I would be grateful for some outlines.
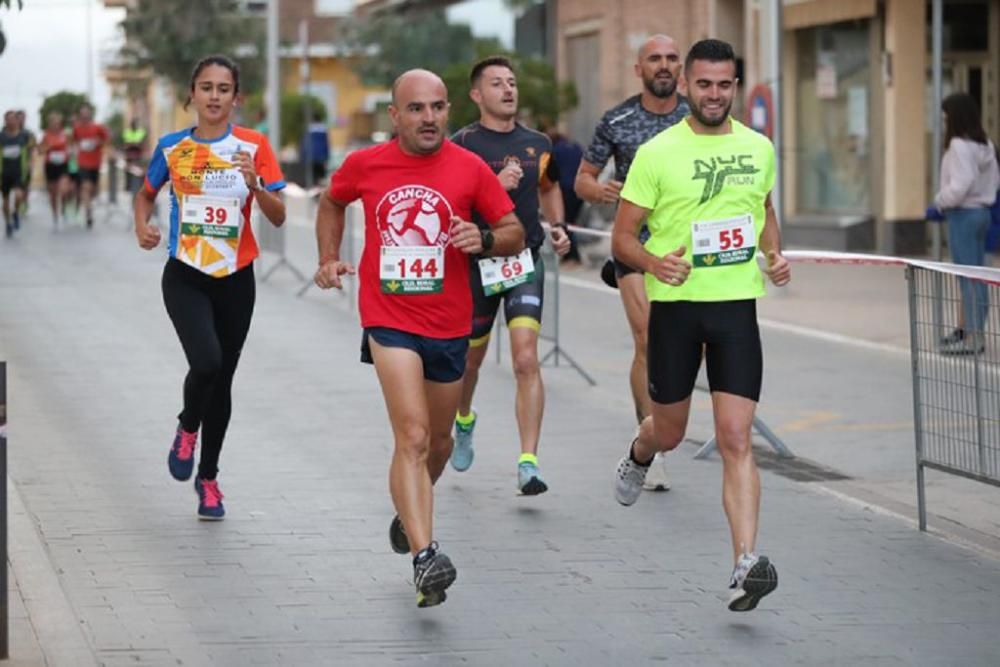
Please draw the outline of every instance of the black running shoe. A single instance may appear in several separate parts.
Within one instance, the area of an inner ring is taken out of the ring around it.
[[[457,571],[448,556],[440,552],[436,542],[432,542],[419,556],[419,560],[414,564],[414,583],[417,594],[417,606],[422,608],[439,605],[446,600],[446,589],[453,584],[457,577]]]
[[[734,570],[729,587],[734,590],[728,605],[729,610],[741,612],[754,610],[762,598],[775,590],[778,585],[778,578],[775,567],[766,556],[758,556],[752,553],[742,555]]]
[[[617,289],[618,285],[614,261],[612,258],[608,258],[602,267],[601,272],[601,280],[607,285],[612,288]]]
[[[395,515],[389,527],[389,536],[391,548],[395,553],[402,554],[406,554],[410,552],[410,548],[407,536],[400,518],[398,515]]]

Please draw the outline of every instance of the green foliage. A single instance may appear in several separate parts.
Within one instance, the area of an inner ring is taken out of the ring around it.
[[[447,86],[451,105],[451,127],[457,129],[479,118],[479,110],[469,97],[469,72],[474,61],[490,55],[501,54],[511,58],[517,72],[520,110],[536,122],[540,119],[555,120],[562,113],[575,107],[579,100],[573,83],[557,83],[553,68],[546,62],[533,58],[523,58],[514,53],[505,52],[497,39],[475,38],[466,24],[449,24],[443,10],[383,13],[362,23],[355,23],[348,32],[353,48],[370,56],[358,60],[355,69],[366,83],[388,87],[399,74],[411,68],[425,68],[439,73]],[[513,3],[518,10],[533,4],[534,0]]]
[[[513,53],[486,52],[480,51],[477,58],[495,54],[504,55],[511,60],[516,72],[518,89],[518,104],[521,117],[529,119],[531,124],[536,125],[542,120],[552,122],[565,112],[575,107],[579,101],[573,82],[557,83],[552,65],[535,58],[522,58]],[[469,75],[471,68],[471,62],[451,65],[441,73],[448,88],[451,105],[450,124],[453,129],[458,129],[478,119],[480,114],[478,108],[469,96]]]
[[[307,126],[305,115],[306,96],[298,93],[283,93],[281,99],[281,146],[298,145],[301,141]],[[245,123],[252,124],[265,108],[265,102],[262,94],[258,93],[248,98],[243,106]],[[310,118],[318,112],[322,121],[326,121],[328,117],[328,111],[323,100],[310,94],[309,98],[310,108]]]
[[[40,120],[39,127],[43,129],[47,127],[47,118],[49,114],[54,111],[62,114],[64,122],[68,124],[71,115],[76,113],[83,104],[91,102],[85,94],[66,91],[61,91],[45,98],[39,112],[39,116]]]
[[[122,140],[122,136],[125,126],[124,116],[121,111],[117,111],[107,119],[105,124],[109,132],[113,145],[120,149],[124,147]]]
[[[323,101],[312,95],[308,96],[296,93],[283,94],[281,101],[281,137],[283,146],[300,144],[307,127],[305,115],[307,96],[309,101],[310,123],[315,114],[319,112],[324,122],[327,118],[327,110]]]
[[[468,25],[448,23],[444,10],[383,13],[351,24],[347,30],[347,41],[355,49],[370,55],[357,61],[354,69],[366,84],[388,87],[400,73],[413,68],[423,68],[439,72],[452,63],[471,62],[476,52],[476,41]]]
[[[124,65],[136,68],[151,67],[156,74],[173,82],[179,102],[186,100],[190,89],[190,76],[196,63],[207,55],[224,54],[236,60],[241,70],[241,92],[248,93],[263,88],[264,72],[264,25],[261,18],[245,15],[238,0],[206,0],[198,4],[195,17],[188,11],[179,10],[176,3],[159,0],[137,0],[121,24],[127,39],[119,54]]]

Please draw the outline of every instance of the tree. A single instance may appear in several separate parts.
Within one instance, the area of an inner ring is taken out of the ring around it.
[[[356,63],[355,70],[366,83],[388,87],[401,72],[417,67],[430,69],[439,73],[447,86],[451,105],[450,119],[452,128],[461,127],[477,119],[479,115],[478,109],[468,96],[469,86],[468,75],[472,62],[489,55],[504,54],[512,60],[518,77],[519,103],[522,113],[536,119],[556,120],[561,113],[577,106],[577,96],[573,83],[558,83],[553,69],[547,62],[534,58],[523,58],[513,53],[506,53],[498,40],[491,38],[475,38],[466,24],[449,24],[443,10],[385,13],[366,18],[364,23],[354,23],[347,33],[355,50],[369,55]],[[532,0],[519,3],[523,7],[532,4]]]
[[[175,3],[158,0],[137,0],[129,10],[122,24],[126,36],[125,45],[119,52],[124,65],[139,69],[150,67],[157,74],[173,83],[178,99],[182,101],[187,99],[190,75],[196,63],[206,55],[225,54],[238,60],[241,72],[241,92],[259,90],[263,87],[264,71],[263,24],[260,18],[246,15],[241,9],[242,5],[238,0],[207,0],[198,4],[196,20],[188,11],[179,11]]]
[[[298,93],[283,93],[280,100],[281,138],[281,146],[299,145],[304,135],[307,126],[305,118],[305,106],[306,96]],[[263,95],[258,93],[248,98],[244,106],[245,118],[256,118],[265,107]],[[319,114],[320,120],[325,121],[328,117],[325,102],[316,96],[309,95],[310,117]]]
[[[0,28],[0,56],[5,50],[7,41],[4,32]],[[12,4],[12,0],[0,0],[0,7],[11,9]],[[17,9],[19,10],[23,9],[23,0],[17,0]]]
[[[519,112],[523,116],[530,117],[535,124],[542,120],[551,122],[559,118],[561,114],[575,107],[579,101],[573,82],[558,83],[552,66],[536,58],[521,58],[516,53],[486,52],[481,44],[477,59],[491,55],[503,55],[510,59],[515,70],[517,79]],[[450,122],[453,129],[458,129],[478,119],[479,110],[468,94],[470,88],[469,75],[471,67],[470,63],[456,63],[442,71],[442,78],[449,89],[449,99],[451,103]]]
[[[443,9],[384,13],[350,23],[346,35],[347,42],[357,51],[368,54],[353,66],[365,84],[387,86],[402,72],[414,68],[424,68],[439,72],[454,63],[471,61],[476,52],[476,41],[468,24],[449,24]]]
[[[69,118],[74,114],[85,104],[91,104],[89,99],[85,94],[68,91],[60,91],[45,98],[39,111],[40,117],[39,128],[46,128],[48,115],[52,112],[58,112],[63,116],[64,122],[68,122]]]

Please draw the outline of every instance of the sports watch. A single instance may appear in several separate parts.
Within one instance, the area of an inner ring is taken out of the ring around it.
[[[487,229],[480,230],[481,235],[482,253],[485,254],[489,252],[493,247],[495,239],[492,230]]]

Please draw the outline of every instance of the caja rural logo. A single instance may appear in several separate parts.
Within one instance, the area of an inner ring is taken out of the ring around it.
[[[453,214],[451,205],[443,195],[433,189],[417,185],[404,185],[389,191],[379,202],[375,210],[376,220],[383,245],[412,246],[445,245],[449,239],[450,221]]]

